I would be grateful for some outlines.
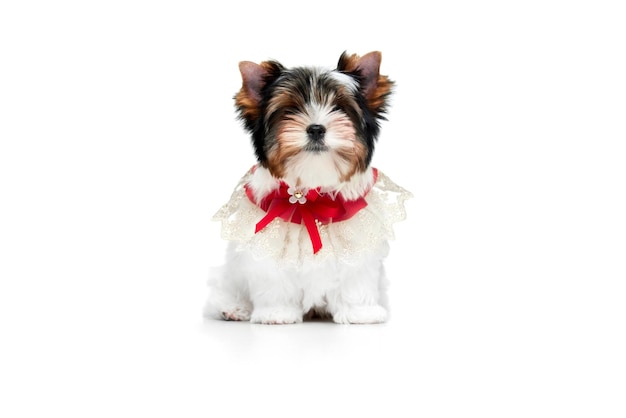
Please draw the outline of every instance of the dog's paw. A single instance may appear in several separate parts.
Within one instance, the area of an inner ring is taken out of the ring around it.
[[[248,321],[250,318],[250,313],[251,309],[244,304],[228,303],[221,303],[217,304],[211,301],[210,301],[205,305],[203,313],[204,317],[211,319],[220,319],[230,321]]]
[[[229,321],[246,321],[250,320],[250,312],[246,308],[236,307],[231,309],[223,310],[220,313],[222,319]]]
[[[388,315],[386,309],[379,305],[365,305],[363,306],[356,306],[338,310],[333,316],[333,321],[337,323],[352,324],[365,324],[382,323],[386,321]]]
[[[256,308],[252,313],[250,320],[251,323],[270,324],[290,324],[303,322],[303,314],[302,310],[294,307],[281,306],[279,307]]]

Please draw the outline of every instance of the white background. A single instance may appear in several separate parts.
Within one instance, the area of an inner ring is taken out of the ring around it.
[[[626,183],[626,15],[617,1],[424,2],[364,1],[173,2],[132,0],[99,2],[1,2],[0,24],[0,417],[241,417],[380,416],[405,417],[626,417]],[[232,97],[240,85],[237,61],[274,58],[289,66],[310,64],[333,67],[342,52],[383,51],[382,71],[398,83],[373,163],[416,196],[408,204],[409,217],[398,230],[387,265],[391,283],[392,319],[383,326],[345,326],[316,321],[292,326],[266,326],[201,320],[209,267],[221,262],[224,245],[210,216],[226,201],[239,178],[254,162],[252,148],[234,113]]]

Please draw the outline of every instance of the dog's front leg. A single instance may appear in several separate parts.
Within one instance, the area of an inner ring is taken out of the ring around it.
[[[374,258],[362,263],[360,268],[348,267],[343,270],[341,274],[339,286],[327,295],[328,309],[336,323],[382,323],[387,320],[388,314],[386,307],[387,301],[386,291],[387,281],[381,259]]]
[[[263,265],[253,274],[248,279],[251,300],[254,308],[250,320],[253,323],[272,324],[289,324],[302,322],[303,318],[303,314],[301,302],[302,298],[302,291],[296,287],[293,275],[277,268],[265,268],[268,266]]]

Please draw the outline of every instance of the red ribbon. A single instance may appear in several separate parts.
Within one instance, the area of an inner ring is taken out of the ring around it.
[[[326,225],[330,223],[346,220],[355,215],[358,211],[367,206],[366,200],[362,196],[355,200],[346,200],[339,194],[334,198],[325,193],[321,194],[318,189],[312,189],[307,192],[305,203],[297,202],[292,203],[288,200],[293,196],[289,192],[289,186],[282,181],[279,188],[263,198],[260,202],[256,202],[253,193],[248,184],[245,185],[246,194],[250,200],[266,212],[265,216],[256,224],[255,233],[261,231],[275,219],[279,217],[285,221],[305,225],[310,238],[315,255],[322,247],[322,243],[318,228],[318,224]],[[374,168],[374,183],[378,173]]]

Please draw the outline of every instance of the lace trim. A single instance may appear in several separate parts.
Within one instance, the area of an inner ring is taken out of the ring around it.
[[[376,252],[386,255],[388,246],[387,241],[394,238],[393,224],[406,219],[405,201],[413,195],[392,181],[379,170],[377,181],[365,198],[368,205],[348,220],[319,226],[323,247],[317,254],[313,254],[310,238],[304,225],[289,223],[276,219],[258,233],[254,233],[256,223],[265,216],[265,212],[251,202],[246,196],[244,185],[249,182],[253,173],[251,169],[243,176],[234,190],[229,201],[213,216],[213,220],[222,222],[221,235],[223,239],[235,242],[237,250],[251,252],[256,259],[270,257],[282,264],[297,264],[308,261],[313,262],[320,262],[332,257],[346,263],[355,263],[365,255]]]

